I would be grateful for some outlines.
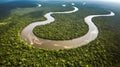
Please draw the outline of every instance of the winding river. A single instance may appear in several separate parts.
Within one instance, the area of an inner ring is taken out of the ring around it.
[[[52,49],[67,49],[79,47],[85,45],[86,45],[97,38],[98,34],[98,32],[99,32],[97,27],[96,26],[92,21],[92,18],[96,17],[105,16],[114,16],[115,14],[111,11],[110,10],[110,14],[98,15],[91,15],[84,18],[85,23],[88,25],[89,29],[89,30],[84,36],[70,40],[59,41],[51,40],[50,40],[39,38],[33,34],[33,30],[36,26],[41,25],[45,25],[50,23],[56,20],[50,15],[55,14],[62,14],[71,13],[75,12],[79,10],[77,7],[72,7],[75,9],[71,11],[59,12],[50,12],[44,15],[45,19],[46,18],[48,19],[44,21],[34,22],[30,24],[23,29],[21,33],[21,36],[26,42],[31,44],[32,45],[43,48]]]

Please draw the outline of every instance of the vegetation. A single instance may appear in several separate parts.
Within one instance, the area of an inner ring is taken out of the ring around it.
[[[84,35],[87,31],[88,30],[87,25],[85,25],[83,17],[82,19],[80,15],[82,14],[80,12],[76,12],[78,13],[72,14],[60,15],[62,14],[54,15],[54,16],[56,20],[57,21],[53,22],[50,24],[45,25],[36,27],[34,30],[35,35],[36,35],[41,38],[49,39],[58,40],[64,40],[76,38],[82,36],[80,35]]]
[[[118,12],[114,10],[117,14],[115,17],[104,17],[94,18],[93,20],[98,27],[100,31],[98,38],[96,40],[85,46],[67,50],[66,49],[62,50],[51,50],[39,48],[32,46],[28,44],[21,38],[21,34],[20,34],[23,28],[29,24],[35,21],[41,21],[46,19],[42,16],[47,12],[52,11],[53,9],[50,9],[50,8],[54,8],[54,10],[54,11],[61,10],[63,9],[61,8],[57,8],[51,5],[47,11],[47,7],[45,8],[43,7],[40,11],[41,14],[36,14],[36,12],[39,13],[39,11],[39,10],[35,11],[22,12],[25,14],[19,14],[19,12],[15,13],[11,13],[8,18],[1,20],[0,23],[7,23],[4,25],[0,25],[0,67],[9,66],[22,66],[47,67],[53,67],[51,66],[58,67],[119,67],[120,65],[120,48],[119,42],[120,40],[120,33],[119,28],[120,30],[119,16],[120,18],[119,12]],[[77,20],[73,19],[75,20],[77,24],[81,24],[79,32],[83,32],[87,31],[85,30],[81,31],[83,30],[81,29],[83,22],[84,21],[80,19],[92,14],[98,14],[109,13],[97,8],[86,7],[80,6],[78,5],[81,10],[80,11],[82,15],[78,14],[80,15],[80,18],[79,22],[81,23],[77,23]],[[55,24],[59,24],[57,23],[60,22],[63,24],[72,24],[75,22],[70,22],[63,23],[58,19],[63,19],[59,16],[67,17],[66,21],[67,20],[70,21],[70,18],[73,18],[72,15],[67,14],[69,15],[55,15],[54,16],[57,20],[54,22],[49,25],[51,25]],[[64,8],[63,10],[68,10],[72,8],[70,8]],[[83,28],[87,29],[87,27],[88,26],[84,25],[85,27]],[[46,27],[46,28],[50,28],[48,26],[47,24]],[[80,35],[81,37],[82,33],[80,33],[79,37]],[[74,12],[73,15],[76,15]],[[63,30],[62,33],[64,34]],[[69,16],[69,18],[68,17],[66,16]]]

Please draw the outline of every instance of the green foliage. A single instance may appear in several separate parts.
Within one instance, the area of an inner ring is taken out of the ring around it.
[[[119,19],[120,15],[116,15],[115,17],[108,17],[97,18],[93,19],[98,27],[100,31],[98,38],[96,40],[85,46],[67,50],[66,49],[62,50],[51,50],[39,48],[37,48],[28,44],[24,41],[22,39],[20,34],[23,28],[29,24],[35,21],[42,21],[46,19],[42,16],[42,15],[34,18],[33,16],[37,16],[33,14],[37,14],[34,12],[25,12],[25,14],[21,16],[22,15],[16,14],[10,14],[11,19],[9,18],[5,20],[1,21],[6,23],[8,23],[4,25],[0,25],[0,67],[6,67],[15,66],[15,67],[19,66],[24,67],[24,66],[41,67],[115,67],[120,66],[120,58],[119,60],[120,54],[120,47],[119,43],[120,39],[120,26]],[[87,28],[88,27],[84,24],[82,19],[86,16],[93,14],[106,13],[104,10],[97,10],[93,8],[81,7],[78,8],[82,9],[84,9],[79,12],[83,15],[77,18],[76,19],[75,13],[70,15],[54,15],[57,20],[54,22],[50,24],[51,25],[55,26],[57,24],[61,25],[59,26],[65,25],[66,27],[66,24],[71,25],[75,24],[75,23],[80,25],[80,27],[78,25],[76,28],[76,30],[78,26],[80,28],[80,30],[79,32],[85,32]],[[47,9],[46,8],[41,12],[48,12],[53,10],[53,9],[47,11],[43,11]],[[61,19],[65,21],[69,21],[71,22],[62,22],[59,19]],[[72,18],[74,17],[75,22],[71,20],[71,21],[69,20]],[[68,18],[64,19],[63,19],[59,16],[66,17]],[[70,31],[69,32],[73,33],[75,29],[74,29]],[[56,8],[56,12],[58,9],[61,10],[61,8]],[[85,25],[84,29],[85,30],[81,29],[83,25],[84,27]],[[45,27],[49,28],[49,25],[46,25]],[[69,29],[71,29],[71,26],[68,26]],[[81,37],[82,33],[80,33],[79,37],[80,35]],[[55,11],[55,9],[53,6],[54,10]],[[66,9],[67,10],[71,8]],[[39,12],[37,11],[36,11],[37,13]],[[59,24],[60,22],[62,23],[60,24]],[[114,19],[116,20],[111,20]]]
[[[54,15],[54,16],[56,20],[54,20],[56,21],[49,24],[41,26],[36,27],[33,32],[36,33],[34,34],[41,38],[47,39],[60,40],[64,40],[76,38],[81,36],[85,34],[88,30],[86,29],[88,29],[86,24],[84,23],[84,19],[80,17],[84,15],[85,14],[82,14],[79,12],[71,14],[60,15],[62,14]]]

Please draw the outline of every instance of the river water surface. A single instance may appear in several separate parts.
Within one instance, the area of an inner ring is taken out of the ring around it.
[[[71,13],[75,12],[79,10],[77,7],[72,7],[75,9],[71,11],[59,12],[50,12],[45,14],[44,17],[48,19],[44,21],[42,21],[34,22],[30,24],[23,29],[21,33],[21,36],[26,42],[31,44],[32,45],[42,48],[53,49],[65,49],[76,48],[81,46],[86,45],[97,38],[99,30],[98,32],[98,29],[94,23],[93,24],[92,18],[96,17],[105,16],[113,16],[115,15],[111,10],[110,14],[96,15],[90,15],[84,18],[85,23],[88,25],[89,29],[88,31],[84,36],[70,40],[59,41],[57,40],[58,41],[54,40],[50,40],[39,38],[33,34],[33,30],[36,26],[49,24],[50,23],[56,20],[50,15],[55,14],[62,14]]]

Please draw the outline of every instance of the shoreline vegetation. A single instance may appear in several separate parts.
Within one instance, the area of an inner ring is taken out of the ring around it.
[[[0,25],[0,66],[40,66],[44,67],[47,66],[51,66],[74,67],[115,67],[119,67],[120,65],[120,44],[119,46],[120,40],[120,22],[119,24],[120,18],[120,9],[119,11],[114,9],[108,8],[110,9],[117,14],[113,17],[104,17],[94,18],[93,21],[97,26],[100,32],[98,38],[94,41],[85,46],[67,50],[66,49],[62,50],[51,50],[39,48],[33,46],[27,43],[21,38],[21,34],[20,34],[23,28],[27,26],[29,24],[35,21],[43,21],[46,19],[42,16],[46,13],[53,10],[54,11],[60,10],[63,9],[63,11],[71,9],[66,7],[64,8],[60,6],[60,8],[56,8],[54,5],[47,7],[40,7],[43,8],[39,11],[31,12],[30,13],[24,12],[26,14],[20,15],[18,10],[18,14],[10,14],[9,17],[8,17],[3,20],[1,19],[0,23],[8,23],[4,25]],[[85,15],[83,16],[80,15],[80,18],[84,18],[84,16],[86,16],[94,14],[105,14],[107,13],[105,8],[92,8],[92,5],[91,8],[86,6],[82,6],[76,5],[81,9],[80,12],[80,13]],[[22,12],[22,9],[26,9],[25,8],[20,8]],[[54,16],[57,18],[57,15]],[[24,10],[26,11],[28,10]],[[41,12],[41,16],[40,14]],[[63,14],[62,16],[64,16]],[[67,16],[69,16],[68,14]],[[56,21],[58,21],[57,19]]]
[[[33,33],[40,38],[54,40],[70,40],[76,38],[77,38],[84,35],[88,30],[88,26],[84,23],[84,19],[80,17],[81,14],[79,10],[78,12],[69,14],[56,14],[52,15],[55,19],[55,21],[49,24],[45,25],[38,26],[34,28]],[[64,19],[65,18],[67,19]],[[74,21],[75,20],[77,21]]]

